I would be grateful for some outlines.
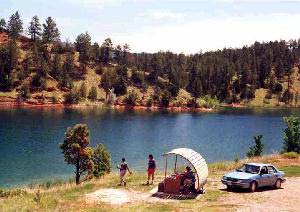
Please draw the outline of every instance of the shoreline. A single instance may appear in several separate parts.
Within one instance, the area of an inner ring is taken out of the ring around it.
[[[18,103],[15,101],[2,101],[0,96],[0,108],[39,108],[41,109],[46,108],[78,108],[101,107],[109,107],[113,109],[120,110],[148,111],[158,111],[181,112],[214,112],[220,110],[220,108],[239,109],[253,109],[257,108],[262,109],[296,109],[300,107],[286,106],[272,106],[268,107],[262,106],[251,106],[243,104],[220,104],[219,106],[210,108],[203,108],[205,107],[200,108],[183,106],[180,107],[176,106],[172,106],[166,107],[155,105],[151,106],[135,105],[128,105],[122,104],[108,105],[102,102],[91,102],[74,104],[54,103],[43,103],[37,102],[39,103],[26,102]]]

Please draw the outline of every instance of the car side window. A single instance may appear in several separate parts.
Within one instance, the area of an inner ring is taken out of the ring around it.
[[[268,174],[268,170],[266,166],[263,166],[261,169],[261,174]]]
[[[272,174],[277,173],[276,169],[272,166],[268,166],[268,170],[269,174]]]

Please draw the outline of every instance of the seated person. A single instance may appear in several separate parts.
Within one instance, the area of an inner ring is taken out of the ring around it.
[[[187,165],[186,170],[184,174],[181,174],[181,185],[184,187],[189,189],[189,191],[194,192],[195,192],[195,185],[196,179],[194,174],[189,166],[188,167]]]

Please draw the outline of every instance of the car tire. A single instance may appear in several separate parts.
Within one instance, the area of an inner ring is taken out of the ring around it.
[[[233,187],[228,185],[227,184],[227,189],[228,191],[232,191],[233,189]]]
[[[275,182],[275,187],[276,189],[280,189],[281,188],[282,180],[281,179],[277,179],[276,184]]]
[[[253,181],[253,182],[250,183],[250,187],[249,188],[250,192],[255,192],[257,189],[257,183]]]

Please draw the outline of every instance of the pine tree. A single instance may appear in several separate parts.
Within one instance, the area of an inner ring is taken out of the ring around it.
[[[33,16],[32,21],[31,19],[30,26],[28,28],[28,33],[31,37],[32,40],[35,41],[40,38],[41,32],[41,24],[40,24],[38,16]]]
[[[18,11],[15,14],[11,15],[7,25],[7,30],[9,35],[14,39],[18,38],[23,31],[23,23],[19,14]]]
[[[4,18],[1,18],[0,21],[0,33],[5,32],[6,28],[6,22]]]
[[[44,44],[45,43],[49,43],[59,41],[60,37],[60,34],[55,22],[51,17],[48,17],[45,24],[43,24],[43,31],[42,36]]]

